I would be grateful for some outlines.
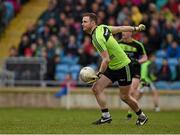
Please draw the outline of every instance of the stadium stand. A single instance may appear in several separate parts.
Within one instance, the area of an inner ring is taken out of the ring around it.
[[[167,83],[162,80],[158,79],[159,82],[156,83],[157,87],[165,89],[173,88],[178,88],[179,75],[178,66],[180,63],[178,60],[180,57],[180,41],[179,43],[180,35],[180,31],[179,12],[180,2],[175,0],[164,1],[160,0],[149,0],[145,1],[133,0],[132,1],[126,0],[105,0],[107,1],[99,0],[50,0],[47,9],[41,14],[36,23],[32,24],[22,36],[18,49],[18,56],[35,57],[44,57],[47,59],[53,59],[54,56],[58,56],[59,60],[56,64],[56,68],[54,76],[55,80],[63,80],[67,74],[71,72],[74,80],[77,80],[77,74],[82,66],[92,65],[96,70],[99,60],[97,54],[92,47],[89,36],[84,36],[81,27],[81,14],[85,12],[95,12],[98,16],[98,23],[102,23],[110,25],[124,25],[128,24],[135,25],[142,23],[147,26],[147,31],[140,33],[135,33],[133,38],[143,42],[148,54],[154,53],[157,57],[156,62],[159,71],[158,76],[161,74],[160,70],[166,68],[162,68],[165,58],[170,69],[171,73]]]
[[[2,33],[5,28],[9,23],[12,19],[13,18],[21,11],[22,6],[28,2],[30,0],[18,0],[20,1],[16,0],[1,0],[0,3],[0,27],[1,25],[0,29],[0,33]]]

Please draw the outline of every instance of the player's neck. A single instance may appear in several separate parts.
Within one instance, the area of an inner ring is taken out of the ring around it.
[[[98,25],[94,25],[91,30],[90,32],[91,36],[95,30],[97,26]]]

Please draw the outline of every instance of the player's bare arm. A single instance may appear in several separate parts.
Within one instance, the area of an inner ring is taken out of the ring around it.
[[[110,61],[109,55],[107,51],[102,51],[104,52],[100,52],[102,53],[100,54],[102,58],[102,60],[98,74],[99,73],[104,73],[108,66],[108,64]]]
[[[142,24],[138,25],[140,26],[134,26],[136,27],[130,26],[111,26],[112,32],[112,34],[116,34],[122,32],[126,32],[131,31],[129,32],[138,31],[144,31],[146,28],[146,26]]]
[[[147,61],[148,59],[147,55],[146,54],[142,55],[142,57],[137,61],[141,64]]]

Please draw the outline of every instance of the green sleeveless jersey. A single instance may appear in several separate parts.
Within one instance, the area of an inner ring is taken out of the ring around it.
[[[92,42],[94,46],[97,50],[100,53],[104,51],[108,51],[109,57],[110,57],[110,61],[108,66],[111,70],[115,70],[120,69],[129,64],[130,62],[130,60],[121,47],[115,39],[112,34],[112,31],[111,26],[104,25],[100,25],[95,28],[95,29],[92,33]]]
[[[156,80],[157,78],[156,73],[153,71],[156,70],[156,64],[149,60],[145,62],[146,63],[141,64],[141,79],[146,81],[146,82],[150,83]]]
[[[141,65],[141,79],[146,81],[147,83],[151,83],[152,81],[150,77],[149,76],[149,66],[151,63],[151,61],[147,60],[149,61],[147,61]]]

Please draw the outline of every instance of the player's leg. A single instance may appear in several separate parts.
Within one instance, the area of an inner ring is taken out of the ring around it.
[[[159,103],[159,96],[156,88],[153,83],[150,83],[150,88],[152,93],[154,106],[154,110],[157,112],[161,111],[160,110]]]
[[[122,100],[130,106],[133,111],[137,114],[138,118],[137,122],[136,120],[136,125],[143,125],[147,122],[148,118],[146,116],[139,107],[137,102],[136,99],[131,96],[129,90],[130,92],[130,86],[120,86],[120,96]]]
[[[135,112],[138,112],[139,110],[138,104],[135,98],[134,99],[130,93],[130,85],[127,86],[119,86],[120,90],[120,96],[121,100],[122,100],[129,105],[131,109]]]
[[[144,94],[144,92],[149,90],[150,88],[149,84],[146,82],[144,81],[146,80],[141,80],[139,84],[138,91],[136,95],[138,97],[136,98],[138,102],[140,100]]]
[[[134,65],[132,62],[133,70],[132,68],[130,69],[134,71],[132,72],[131,70],[132,76],[132,81],[130,91],[131,95],[137,100],[137,97],[139,93],[137,92],[139,92],[138,89],[140,81],[140,69],[141,67],[139,63],[135,62]],[[128,110],[127,118],[129,121],[132,117],[132,110],[130,110],[132,109]]]
[[[138,88],[137,101],[139,101],[142,97],[144,93],[144,87],[145,86],[141,87]]]
[[[109,112],[108,109],[106,101],[105,93],[104,92],[104,87],[105,89],[108,85],[112,84],[112,81],[108,78],[106,76],[102,75],[100,79],[95,82],[92,87],[92,90],[100,107],[102,113],[102,117],[98,120],[92,123],[96,125],[107,123],[110,123],[112,120]]]
[[[135,76],[132,80],[132,82],[130,88],[130,93],[137,101],[138,96],[137,98],[138,94],[138,88],[140,80],[139,78],[135,78]],[[132,111],[130,110],[128,110],[127,118],[129,121],[132,117]]]
[[[131,87],[131,91],[130,92],[133,97],[137,100],[138,96],[137,98],[139,92],[138,89],[140,81],[140,79],[138,78],[133,78],[132,80]]]
[[[120,70],[119,75],[118,81],[120,90],[120,98],[131,107],[132,110],[138,115],[138,119],[136,123],[138,125],[144,125],[148,119],[139,107],[137,102],[135,98],[133,97],[132,96],[130,92],[131,90],[131,86],[132,78],[131,73],[132,75],[132,69],[131,64],[130,64],[126,66]]]

